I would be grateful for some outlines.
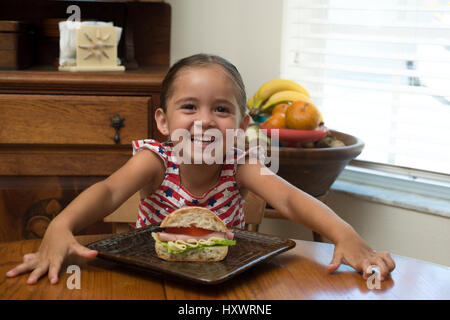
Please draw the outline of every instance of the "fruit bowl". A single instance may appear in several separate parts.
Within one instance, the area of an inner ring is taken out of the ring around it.
[[[305,192],[313,196],[318,197],[325,195],[338,176],[349,162],[360,154],[364,147],[363,141],[351,135],[336,131],[330,130],[331,133],[338,139],[344,142],[345,146],[341,147],[319,148],[301,148],[279,147],[279,168],[277,174],[284,179]]]
[[[301,144],[310,142],[314,142],[323,138],[327,135],[328,129],[323,126],[318,128],[314,130],[306,130],[284,129],[276,129],[267,127],[260,123],[260,129],[263,129],[267,130],[267,134],[270,138],[273,130],[278,130],[279,134],[279,140],[283,146],[290,147],[297,147]]]

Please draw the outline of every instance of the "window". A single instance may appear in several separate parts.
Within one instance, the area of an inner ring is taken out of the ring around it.
[[[450,174],[450,69],[450,0],[285,0],[284,8],[281,77],[298,81],[307,89],[324,116],[326,127],[357,136],[365,142],[365,147],[358,160]]]

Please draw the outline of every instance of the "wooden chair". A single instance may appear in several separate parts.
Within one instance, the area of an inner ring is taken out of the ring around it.
[[[140,194],[137,192],[112,213],[103,219],[106,222],[112,223],[113,231],[115,233],[120,233],[132,230],[132,229],[136,222],[138,213],[138,208],[140,200]],[[246,229],[250,231],[257,231],[263,217],[266,203],[263,199],[250,192],[245,197],[244,211],[246,224]]]
[[[112,213],[104,218],[102,221],[112,223],[112,228],[113,233],[121,233],[125,232],[130,231],[135,224],[138,216],[138,208],[140,200],[140,194],[141,193],[137,192],[126,201],[117,209]]]

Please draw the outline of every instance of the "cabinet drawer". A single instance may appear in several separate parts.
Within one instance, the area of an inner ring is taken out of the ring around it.
[[[25,95],[3,94],[0,98],[0,144],[45,144],[86,145],[116,145],[114,138],[116,131],[111,125],[111,117],[117,114],[124,119],[124,126],[119,131],[120,145],[129,145],[132,140],[147,138],[149,133],[148,122],[148,114],[151,104],[151,97],[98,96],[50,95]]]

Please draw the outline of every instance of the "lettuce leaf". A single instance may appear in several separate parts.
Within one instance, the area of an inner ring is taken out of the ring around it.
[[[152,231],[152,236],[154,240],[167,248],[169,253],[175,253],[173,254],[183,253],[191,250],[195,250],[207,247],[222,246],[231,246],[236,244],[236,240],[220,239],[215,240],[212,244],[208,245],[204,244],[200,244],[196,247],[192,248],[193,247],[187,247],[186,249],[182,250],[173,250],[173,249],[169,247],[168,242],[163,241],[159,240],[156,233]]]

